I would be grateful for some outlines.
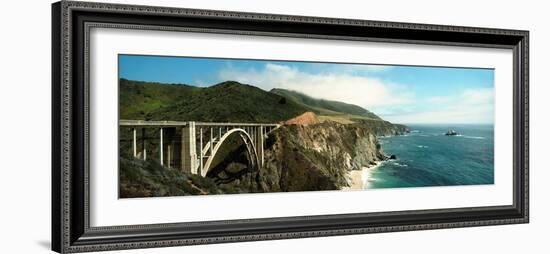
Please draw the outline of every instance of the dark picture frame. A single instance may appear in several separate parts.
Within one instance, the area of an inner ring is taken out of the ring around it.
[[[63,1],[52,4],[52,250],[64,253],[203,244],[356,234],[524,223],[529,222],[529,95],[528,91],[529,75],[529,31],[373,21],[233,12],[82,2]],[[89,221],[90,200],[89,185],[89,136],[88,65],[89,43],[87,35],[91,27],[179,31],[195,31],[252,35],[402,43],[413,44],[513,49],[513,138],[513,198],[513,205],[403,211],[254,219],[101,227],[91,227]]]

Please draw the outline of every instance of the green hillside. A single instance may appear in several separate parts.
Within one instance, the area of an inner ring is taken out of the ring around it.
[[[210,122],[243,122],[274,123],[290,119],[309,111],[316,113],[321,121],[334,121],[346,124],[361,122],[361,120],[384,121],[380,117],[369,111],[356,105],[335,101],[317,99],[298,92],[282,89],[272,89],[269,93],[256,87],[232,81],[227,81],[208,87],[199,87],[182,84],[167,84],[120,79],[119,91],[120,95],[120,119],[137,120],[201,121]]]
[[[136,81],[121,80],[120,85],[121,102],[120,119],[147,120],[196,121],[219,122],[249,122],[270,123],[282,121],[292,118],[309,110],[308,108],[300,104],[273,93],[266,92],[256,87],[232,81],[227,81],[213,86],[202,88],[185,85],[164,85],[156,83],[148,83]]]
[[[148,114],[155,111],[172,105],[177,102],[194,96],[194,94],[199,93],[201,89],[193,86],[178,84],[167,84],[152,82],[133,81],[125,79],[120,79],[119,86],[119,111],[121,119],[144,120]]]
[[[314,112],[321,115],[331,115],[346,114],[381,120],[381,118],[369,111],[363,108],[356,105],[335,101],[319,99],[314,98],[298,92],[284,89],[279,89],[277,88],[272,90],[269,92],[280,95],[298,103],[299,104],[309,108]]]
[[[167,84],[119,79],[119,109],[120,119],[141,120],[277,123],[291,119],[310,111],[318,114],[314,116],[314,124],[292,125],[283,125],[269,134],[265,142],[265,165],[259,168],[249,166],[250,159],[243,141],[237,134],[224,141],[213,162],[211,169],[206,177],[181,171],[178,163],[160,163],[160,141],[158,128],[145,128],[137,134],[139,141],[136,148],[136,156],[141,159],[147,153],[147,161],[134,158],[134,133],[132,128],[120,127],[119,137],[119,193],[121,198],[189,195],[320,190],[331,190],[348,186],[347,175],[351,169],[346,163],[372,164],[376,158],[383,158],[376,136],[384,135],[398,135],[408,131],[406,127],[385,121],[369,111],[358,106],[339,102],[316,99],[295,92],[279,89],[268,92],[256,87],[232,81],[228,81],[207,87],[199,87],[182,84]],[[181,152],[181,134],[166,133],[173,145],[172,155]],[[320,152],[310,144],[317,144],[327,151]],[[181,157],[173,156],[170,161],[181,161]]]

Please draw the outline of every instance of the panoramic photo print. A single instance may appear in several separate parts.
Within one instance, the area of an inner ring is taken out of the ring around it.
[[[494,69],[420,66],[387,65],[211,58],[170,56],[118,55],[119,117],[119,198],[124,198],[253,193],[376,189],[389,188],[494,184]]]

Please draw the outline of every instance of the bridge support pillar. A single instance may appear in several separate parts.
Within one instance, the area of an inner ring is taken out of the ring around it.
[[[163,132],[163,128],[160,128],[159,132],[160,132],[159,145],[159,149],[160,155],[159,153],[160,164],[163,165],[164,165],[164,147]]]
[[[133,128],[132,130],[133,136],[133,140],[132,144],[133,148],[133,157],[136,158],[137,158],[137,133],[136,128]]]
[[[145,128],[140,129],[142,130],[142,158],[145,162],[147,158],[146,139],[146,132]]]
[[[196,142],[196,137],[195,122],[188,122],[188,124],[182,129],[181,163],[182,170],[193,174],[197,174],[197,165]]]
[[[259,154],[260,160],[260,167],[263,167],[264,163],[264,128],[263,126],[259,126],[258,137],[257,136],[258,144],[257,149]]]
[[[164,156],[163,155],[164,164],[169,168],[181,168],[180,162],[180,157],[181,153],[179,153],[181,146],[181,137],[179,134],[180,130],[172,127],[163,128],[163,143],[165,147],[163,150]]]

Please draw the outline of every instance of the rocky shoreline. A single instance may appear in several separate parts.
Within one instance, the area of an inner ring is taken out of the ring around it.
[[[368,184],[369,174],[372,170],[374,170],[381,165],[385,161],[378,161],[375,165],[368,167],[364,167],[360,170],[356,170],[352,171],[349,172],[349,187],[345,187],[341,190],[362,190],[366,188],[367,188]]]
[[[359,178],[364,179],[365,172],[374,168],[382,162],[395,157],[394,155],[386,155],[382,150],[377,133],[373,131],[372,127],[365,124],[345,124],[329,121],[321,122],[307,121],[309,124],[285,124],[275,131],[271,133],[267,141],[265,153],[265,164],[263,168],[242,175],[237,183],[241,184],[248,183],[254,192],[279,192],[325,190],[357,189],[361,186]],[[400,134],[394,129],[384,131],[386,133]],[[226,183],[232,185],[235,183]]]
[[[378,137],[369,127],[362,124],[343,124],[329,121],[307,125],[291,124],[282,126],[270,134],[267,140],[265,150],[265,167],[254,169],[247,167],[246,151],[239,148],[227,163],[220,163],[219,168],[213,169],[211,174],[204,178],[172,170],[160,170],[161,166],[157,170],[150,162],[146,165],[136,166],[139,161],[129,160],[128,169],[142,167],[143,171],[129,170],[122,177],[124,183],[121,190],[125,197],[154,196],[170,196],[206,194],[252,193],[333,190],[359,190],[367,187],[369,173],[385,161],[393,158],[383,153]],[[153,178],[149,175],[158,175],[158,172],[170,172],[181,175],[171,177]],[[154,186],[167,186],[160,189]],[[234,169],[238,169],[236,174]]]
[[[396,159],[398,157],[395,155],[390,155],[383,159],[375,162],[376,163],[367,167],[363,167],[359,170],[354,170],[349,172],[349,180],[348,182],[349,186],[341,189],[344,190],[362,190],[368,187],[369,176],[372,171],[377,169],[381,165],[387,161]]]

